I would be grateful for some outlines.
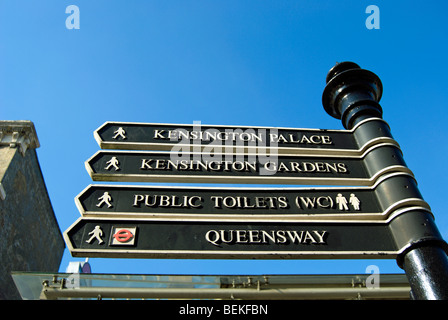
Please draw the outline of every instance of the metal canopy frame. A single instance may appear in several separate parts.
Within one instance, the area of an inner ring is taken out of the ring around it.
[[[342,275],[136,275],[114,274],[85,274],[13,272],[12,276],[23,299],[31,300],[110,299],[202,299],[211,300],[215,299],[224,300],[357,300],[410,300],[410,287],[405,274],[378,274],[379,283],[369,287],[370,275],[366,274],[356,275],[352,274]]]

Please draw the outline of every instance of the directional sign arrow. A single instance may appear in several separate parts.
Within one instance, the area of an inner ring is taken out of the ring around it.
[[[73,256],[123,258],[186,258],[247,259],[251,258],[268,259],[351,258],[355,259],[378,258],[394,258],[398,251],[387,224],[349,223],[245,223],[189,221],[159,221],[89,218],[80,218],[63,234],[68,247]]]
[[[284,154],[319,155],[361,155],[373,144],[385,142],[397,144],[391,136],[377,137],[377,132],[374,140],[357,141],[353,134],[362,123],[351,130],[332,130],[289,128],[207,125],[196,124],[192,125],[176,124],[136,123],[122,122],[106,122],[93,133],[95,138],[102,149],[150,150],[159,151],[177,150],[188,151],[200,151],[206,148],[215,148],[220,146],[229,152],[275,148],[277,153]],[[382,121],[380,118],[375,121]]]
[[[333,188],[234,188],[210,187],[206,188],[188,187],[144,186],[90,185],[74,199],[83,217],[137,217],[155,220],[162,219],[221,221],[267,221],[271,222],[302,221],[358,221],[362,222],[387,220],[401,213],[400,208],[419,206],[430,211],[429,206],[421,197],[411,176],[406,173],[392,173],[380,178],[373,187]],[[390,190],[404,189],[399,193]],[[408,188],[402,188],[403,183],[407,184]]]
[[[94,181],[160,182],[176,182],[235,183],[294,184],[329,185],[373,185],[378,177],[389,172],[411,172],[406,166],[401,156],[401,151],[394,144],[384,143],[370,147],[362,156],[345,156],[341,157],[319,156],[275,155],[270,156],[241,154],[242,155],[217,154],[209,155],[201,153],[184,153],[180,154],[165,152],[109,151],[99,151],[86,162],[86,168]],[[381,148],[382,154],[380,159],[376,152]]]

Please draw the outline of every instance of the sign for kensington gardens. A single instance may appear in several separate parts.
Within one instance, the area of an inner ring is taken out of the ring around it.
[[[158,182],[175,182],[236,183],[294,184],[329,185],[373,185],[379,176],[391,171],[411,172],[403,162],[400,157],[396,156],[400,151],[394,144],[383,143],[371,147],[361,156],[306,156],[267,154],[246,154],[188,153],[129,151],[115,151],[103,150],[99,151],[86,162],[86,168],[94,181]],[[391,156],[379,163],[376,157],[375,148],[389,148]]]

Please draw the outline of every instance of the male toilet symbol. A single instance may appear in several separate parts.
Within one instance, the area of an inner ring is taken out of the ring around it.
[[[339,206],[339,210],[349,210],[348,206],[347,205],[347,199],[339,193],[336,198],[336,202]]]

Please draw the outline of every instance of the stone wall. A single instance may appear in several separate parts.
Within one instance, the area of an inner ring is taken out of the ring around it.
[[[34,130],[34,126],[31,122],[21,121],[17,122],[5,121],[0,121],[0,299],[21,299],[11,276],[11,271],[58,272],[65,245],[48,194],[42,174],[36,152],[34,148],[39,145]],[[27,133],[29,127],[33,127],[31,135]]]

